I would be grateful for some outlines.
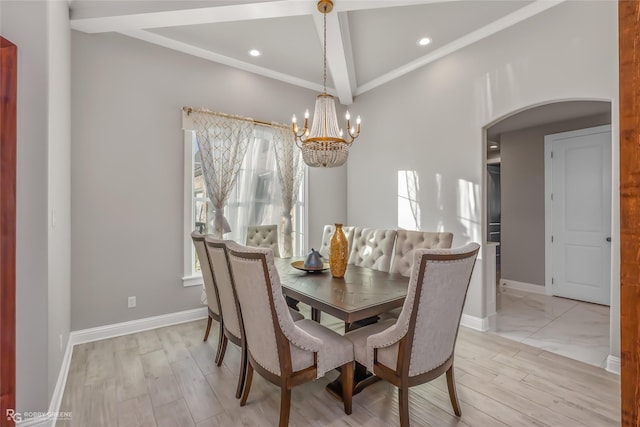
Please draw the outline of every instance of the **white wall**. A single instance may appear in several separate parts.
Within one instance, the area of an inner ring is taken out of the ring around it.
[[[58,337],[62,333],[65,347],[69,331],[69,186],[68,177],[69,115],[69,28],[66,2],[28,1],[0,1],[0,33],[18,46],[17,180],[16,341],[16,411],[47,411],[62,359]],[[54,205],[59,207],[58,224],[55,230],[49,228],[48,211]]]
[[[72,136],[71,158],[72,268],[71,326],[72,331],[200,307],[201,288],[182,286],[183,174],[182,106],[193,106],[270,121],[289,123],[291,116],[313,106],[316,93],[277,81],[234,69],[116,34],[91,35],[73,31],[72,36]],[[309,221],[310,245],[321,235],[323,224],[346,220],[346,169],[310,170],[309,177]],[[137,309],[127,309],[127,296],[137,296]]]
[[[48,254],[48,335],[49,397],[53,393],[68,340],[70,328],[70,260],[71,254],[70,235],[71,231],[70,192],[70,57],[70,32],[68,2],[59,0],[48,2],[48,107]]]
[[[483,128],[515,111],[554,100],[577,99],[612,100],[614,145],[617,151],[618,94],[617,73],[617,4],[613,2],[565,2],[541,14],[358,97],[353,109],[363,116],[362,135],[353,148],[348,168],[348,223],[388,227],[397,226],[397,206],[389,201],[397,198],[397,170],[416,170],[419,176],[422,229],[428,230],[443,229],[454,233],[454,247],[471,240],[482,241],[484,230],[482,185],[484,170]],[[487,285],[481,273],[472,282],[465,311],[468,315],[484,318],[487,314],[482,295],[486,295]],[[615,294],[612,299],[612,319],[620,315]],[[619,271],[612,271],[614,291],[619,291]],[[482,272],[483,262],[476,263],[476,274]],[[618,195],[617,182],[614,182],[614,200]]]

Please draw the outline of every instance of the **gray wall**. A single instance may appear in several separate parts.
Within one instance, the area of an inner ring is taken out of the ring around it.
[[[69,236],[70,223],[69,196],[69,25],[66,2],[28,1],[4,1],[0,2],[0,28],[2,35],[18,46],[17,177],[17,232],[16,371],[16,406],[18,411],[47,411],[63,357],[59,343],[61,335],[65,348],[69,333],[69,259],[70,255]],[[52,228],[49,214],[56,207],[56,227]]]
[[[606,114],[525,129],[502,134],[500,141],[501,149],[501,204],[502,208],[501,241],[501,279],[543,286],[545,281],[545,211],[544,188],[544,135],[597,126],[611,123],[611,117]]]
[[[72,146],[71,157],[72,219],[72,280],[71,329],[77,330],[201,307],[199,287],[182,287],[183,236],[183,159],[182,106],[192,106],[289,124],[291,116],[313,106],[315,92],[224,66],[116,34],[91,35],[72,31]],[[346,172],[344,168],[309,171],[309,221],[310,245],[320,235],[324,224],[346,220]],[[127,297],[136,295],[138,308],[127,309]]]
[[[484,234],[483,191],[485,169],[483,128],[515,112],[555,100],[590,99],[612,100],[613,122],[617,122],[618,74],[617,62],[617,6],[615,2],[565,2],[546,11],[391,82],[359,96],[351,110],[363,117],[362,135],[353,148],[348,167],[348,223],[394,227],[397,223],[397,206],[389,201],[397,199],[397,170],[415,170],[420,178],[421,222],[424,230],[446,230],[454,233],[454,247],[472,240],[482,242]],[[475,269],[476,280],[472,280],[465,309],[466,314],[482,318],[487,316],[486,296],[489,285],[484,273],[484,256]],[[614,198],[618,196],[618,185],[614,182]],[[612,286],[620,286],[618,277]]]

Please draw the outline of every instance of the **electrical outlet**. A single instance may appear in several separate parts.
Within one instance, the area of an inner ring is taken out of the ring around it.
[[[131,296],[129,297],[128,298],[128,308],[135,308],[136,306],[136,298],[135,296]]]

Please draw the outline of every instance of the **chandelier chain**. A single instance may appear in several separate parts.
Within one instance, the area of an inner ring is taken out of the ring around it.
[[[327,24],[326,26],[327,13],[323,13],[323,71],[324,69],[323,76],[323,90],[325,94],[326,92],[327,68],[326,50],[327,52],[327,39],[326,30]]]

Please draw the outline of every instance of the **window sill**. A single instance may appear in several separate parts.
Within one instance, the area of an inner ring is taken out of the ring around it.
[[[185,287],[198,286],[202,286],[203,284],[203,280],[202,275],[194,275],[190,276],[186,276],[182,278],[183,286]]]

